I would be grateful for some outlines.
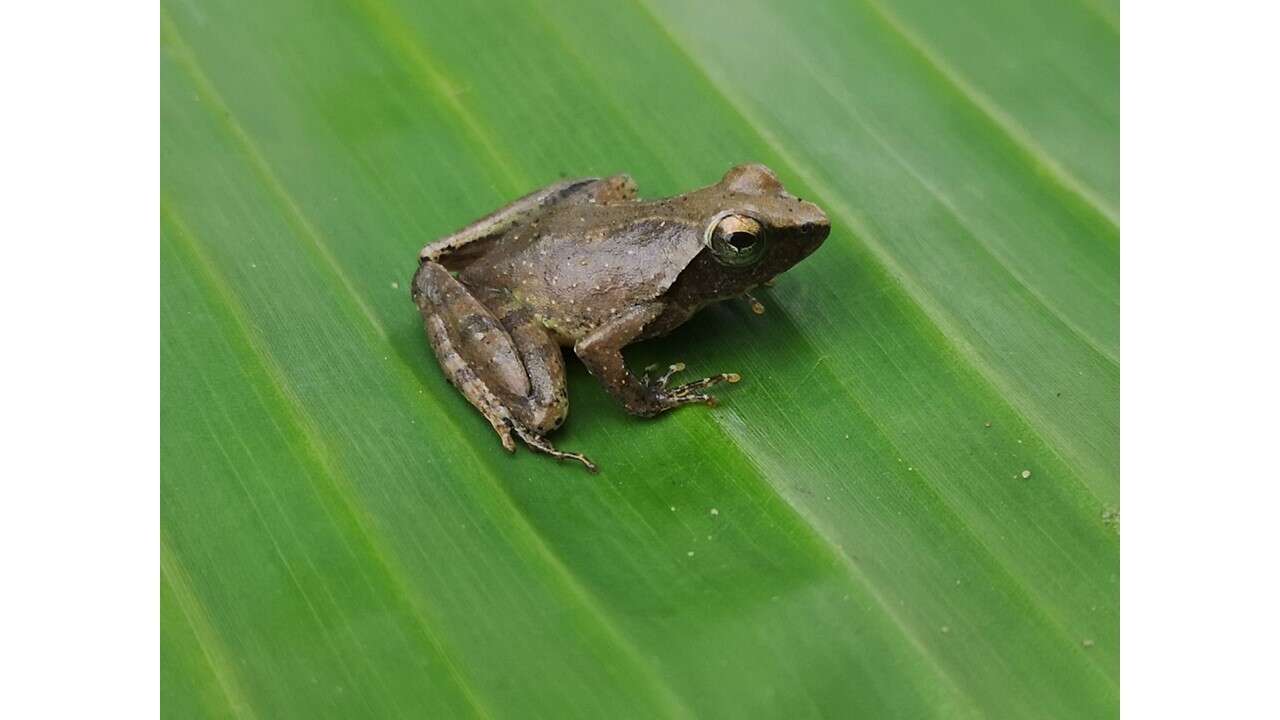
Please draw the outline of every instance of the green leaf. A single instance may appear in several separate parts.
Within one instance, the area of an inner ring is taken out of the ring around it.
[[[1110,0],[948,4],[924,1],[685,3],[680,0],[444,2],[171,2],[162,7],[162,705],[167,717],[1106,717],[1119,713],[1118,545],[1118,11]],[[555,441],[600,463],[598,477],[523,451],[508,457],[484,421],[441,377],[407,290],[421,245],[559,176],[631,172],[647,196],[674,194],[715,181],[731,164],[760,160],[832,215],[831,239],[764,296],[763,318],[738,301],[708,309],[671,336],[629,350],[633,365],[686,360],[692,373],[738,370],[745,380],[720,394],[720,408],[691,407],[650,422],[627,417],[578,365],[570,362],[571,417]]]

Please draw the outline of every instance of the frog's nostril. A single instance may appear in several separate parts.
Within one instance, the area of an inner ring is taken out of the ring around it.
[[[829,229],[829,224],[825,222],[820,222],[819,221],[802,223],[799,229],[803,237],[817,237],[824,236]]]

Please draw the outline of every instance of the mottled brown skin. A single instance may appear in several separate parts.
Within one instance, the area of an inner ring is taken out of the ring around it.
[[[562,346],[571,347],[588,369],[631,414],[649,417],[688,403],[715,403],[703,390],[722,381],[737,382],[738,375],[726,373],[671,387],[668,380],[683,364],[657,378],[638,377],[627,368],[620,351],[631,343],[670,332],[707,304],[740,295],[776,277],[816,250],[829,233],[829,220],[818,207],[786,193],[774,173],[761,164],[733,167],[719,183],[676,197],[650,201],[635,200],[635,185],[627,175],[562,181],[530,194],[457,232],[423,248],[411,291],[444,374],[491,423],[507,451],[514,451],[516,436],[534,449],[562,459],[576,459],[594,471],[596,466],[580,454],[557,451],[545,438],[568,414]]]

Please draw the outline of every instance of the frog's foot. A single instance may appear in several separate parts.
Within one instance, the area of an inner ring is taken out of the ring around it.
[[[500,417],[486,412],[484,415],[499,436],[502,446],[509,453],[514,453],[516,448],[515,442],[512,435],[505,418]]]
[[[673,387],[668,387],[672,377],[686,368],[685,363],[679,362],[670,366],[663,375],[651,380],[647,373],[642,380],[653,394],[653,399],[660,409],[659,411],[673,409],[687,404],[702,403],[712,406],[717,404],[716,398],[700,391],[722,382],[737,383],[742,378],[736,373],[722,373]]]
[[[584,455],[579,453],[559,451],[543,436],[517,421],[511,421],[511,427],[520,438],[533,450],[546,454],[559,460],[571,459],[582,463],[588,471],[594,473],[598,472],[598,467]]]

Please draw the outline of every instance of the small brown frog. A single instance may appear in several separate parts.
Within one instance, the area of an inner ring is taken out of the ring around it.
[[[597,467],[582,454],[558,451],[544,436],[561,425],[569,411],[561,345],[570,348],[629,413],[647,418],[689,403],[716,403],[705,391],[719,382],[737,382],[737,374],[723,373],[673,387],[670,377],[685,367],[678,363],[658,377],[637,376],[626,367],[621,351],[628,344],[670,332],[708,303],[739,296],[779,275],[816,250],[829,234],[829,220],[819,207],[786,193],[774,172],[757,163],[732,168],[719,183],[676,197],[650,201],[635,200],[636,186],[628,175],[560,181],[526,196],[422,249],[411,295],[421,312],[428,337],[446,377],[489,420],[507,451],[515,451],[514,435],[534,449],[560,459],[575,459],[594,472]]]

